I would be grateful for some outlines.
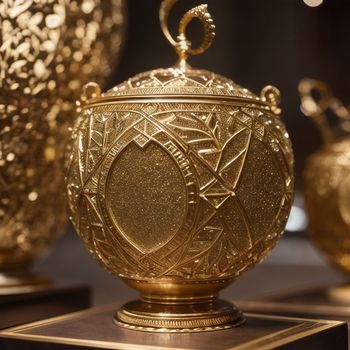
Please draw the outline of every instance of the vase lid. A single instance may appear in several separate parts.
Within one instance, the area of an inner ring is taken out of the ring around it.
[[[117,99],[134,98],[162,98],[170,97],[201,99],[207,99],[238,100],[242,103],[261,105],[276,114],[280,114],[280,94],[278,89],[272,86],[266,86],[261,92],[259,97],[247,89],[237,84],[233,81],[223,76],[207,70],[193,68],[186,62],[189,56],[198,55],[207,50],[211,45],[215,36],[215,25],[206,5],[200,5],[189,10],[182,18],[179,25],[179,34],[175,40],[170,34],[167,23],[170,11],[173,6],[178,0],[164,0],[161,5],[159,16],[162,29],[165,36],[174,48],[179,58],[177,63],[174,67],[156,69],[138,74],[131,78],[103,93],[90,84],[85,92],[85,100],[90,103]],[[202,42],[199,47],[193,48],[191,43],[186,36],[186,30],[188,25],[194,18],[199,19],[203,25],[204,35]]]

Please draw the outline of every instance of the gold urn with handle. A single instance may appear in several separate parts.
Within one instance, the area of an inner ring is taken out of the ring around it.
[[[215,35],[213,21],[205,5],[195,7],[184,15],[179,26],[179,35],[175,41],[170,35],[167,26],[168,15],[176,0],[162,2],[159,18],[165,35],[174,47],[179,57],[178,63],[170,68],[141,73],[104,93],[93,83],[87,85],[81,99],[81,114],[73,130],[71,141],[67,151],[67,171],[66,184],[71,217],[77,231],[87,247],[106,268],[141,293],[141,299],[126,304],[115,314],[114,323],[127,328],[145,331],[176,332],[204,331],[228,328],[241,324],[243,320],[241,312],[231,303],[218,299],[218,292],[231,283],[243,272],[260,262],[273,247],[282,234],[290,211],[293,194],[293,157],[291,144],[280,115],[278,90],[271,86],[264,88],[259,97],[224,77],[209,71],[191,68],[187,63],[188,56],[202,53],[209,47]],[[193,48],[185,35],[186,27],[194,17],[200,19],[204,27],[204,38],[200,48]]]
[[[350,273],[350,140],[349,136],[350,124],[350,112],[339,99],[335,98],[327,85],[320,81],[309,79],[303,79],[299,85],[302,112],[313,120],[320,130],[323,141],[323,146],[308,158],[304,170],[304,189],[305,203],[309,219],[309,232],[312,238],[333,264],[348,274]],[[336,117],[337,122],[332,127],[327,118],[328,112]],[[347,291],[347,299],[349,299],[349,291]]]
[[[110,73],[112,66],[119,54],[124,35],[125,19],[125,0],[68,0],[25,0],[21,1],[1,0],[0,5],[0,273],[0,294],[28,291],[45,287],[50,282],[45,278],[34,276],[30,271],[30,267],[49,247],[62,232],[67,219],[66,205],[62,190],[64,184],[63,177],[63,150],[71,127],[75,118],[75,101],[79,97],[82,86],[91,79],[97,79],[101,84]]]

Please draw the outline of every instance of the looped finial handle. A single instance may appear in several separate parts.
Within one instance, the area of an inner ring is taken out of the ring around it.
[[[207,9],[207,5],[200,5],[188,11],[182,18],[179,24],[179,34],[176,41],[170,34],[168,26],[168,20],[171,9],[178,0],[164,0],[161,4],[159,16],[162,30],[168,40],[176,50],[181,60],[186,60],[189,55],[199,55],[208,49],[211,45],[215,36],[215,25],[213,24],[213,20]],[[196,18],[202,22],[204,30],[204,37],[201,44],[198,48],[192,48],[192,44],[186,37],[186,30],[189,23]]]
[[[304,115],[313,119],[320,130],[324,143],[328,144],[332,142],[334,138],[331,128],[326,115],[326,111],[330,110],[343,122],[350,122],[350,112],[341,101],[334,97],[328,85],[321,81],[310,79],[304,79],[299,82],[298,88],[301,100],[301,109]],[[317,98],[314,96],[317,95]]]
[[[260,95],[261,95],[262,102],[263,101],[268,104],[270,108],[273,113],[279,116],[282,112],[280,107],[281,99],[280,91],[275,87],[271,85],[268,85],[263,88]]]
[[[299,82],[298,88],[301,100],[301,105],[302,111],[305,115],[309,117],[313,117],[322,113],[326,111],[330,104],[330,100],[333,98],[332,93],[328,85],[323,82],[317,80],[309,79],[304,79]],[[313,94],[313,93],[317,93],[318,97],[317,101]]]
[[[93,99],[95,98],[99,98],[101,95],[101,89],[99,85],[97,83],[93,82],[89,82],[83,86],[83,90],[79,100],[77,101],[76,102],[76,113],[80,113],[83,107],[87,104]]]

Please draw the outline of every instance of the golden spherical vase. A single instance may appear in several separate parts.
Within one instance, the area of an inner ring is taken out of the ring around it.
[[[175,1],[162,2],[160,17],[165,34],[178,52],[180,60],[176,66],[142,73],[102,94],[97,84],[87,84],[82,99],[82,111],[73,130],[71,142],[67,150],[67,194],[72,220],[78,233],[91,253],[110,271],[141,293],[141,299],[125,304],[116,314],[114,320],[119,326],[142,331],[177,332],[208,331],[233,327],[243,323],[242,313],[232,304],[218,299],[218,292],[231,283],[243,272],[255,265],[271,250],[283,232],[291,207],[293,187],[293,158],[290,140],[280,117],[278,89],[270,86],[263,88],[260,98],[224,77],[208,71],[191,68],[186,62],[187,56],[200,53],[209,47],[214,36],[214,24],[204,4],[191,10],[181,19],[178,41],[172,39],[165,24],[170,10]],[[192,18],[199,18],[204,24],[204,41],[198,49],[192,48],[185,35],[186,27]]]
[[[124,33],[125,19],[125,1],[119,0],[88,0],[59,0],[19,1],[3,0],[0,4],[0,203],[0,293],[5,293],[40,288],[49,283],[47,279],[31,275],[29,269],[33,262],[46,251],[63,231],[67,218],[65,200],[63,194],[63,150],[68,137],[68,130],[73,124],[75,117],[75,102],[80,96],[81,87],[92,79],[102,83],[109,74],[114,63],[119,54]]]
[[[323,145],[307,159],[303,175],[305,204],[309,220],[308,231],[312,239],[333,264],[348,275],[350,274],[350,145],[349,128],[350,114],[347,108],[337,99],[333,96],[328,86],[319,80],[305,79],[300,82],[299,87],[302,104],[302,110],[306,116],[311,118],[319,128],[323,139]],[[338,122],[334,127],[330,126],[326,113],[331,113],[337,118]],[[332,295],[345,294],[339,290],[340,294],[334,290]],[[347,301],[350,302],[350,295],[347,289]],[[315,100],[315,95],[319,96],[319,100]]]
[[[312,239],[326,255],[330,261],[343,271],[350,275],[350,138],[345,138],[324,147],[309,157],[304,170],[304,188],[305,202],[309,220],[309,232]]]

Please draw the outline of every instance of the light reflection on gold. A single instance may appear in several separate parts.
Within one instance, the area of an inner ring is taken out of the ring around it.
[[[28,199],[31,201],[35,201],[38,197],[38,193],[36,192],[30,192],[28,195]]]
[[[26,265],[43,252],[54,240],[62,230],[66,219],[64,199],[62,193],[62,155],[69,128],[75,118],[75,100],[79,98],[81,87],[91,79],[103,83],[117,62],[124,36],[125,12],[125,0],[0,0],[0,167],[0,274],[2,269]],[[115,16],[119,17],[119,23],[114,20]]]

